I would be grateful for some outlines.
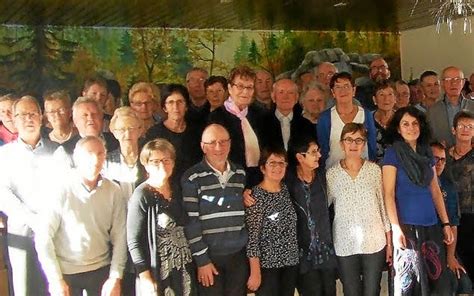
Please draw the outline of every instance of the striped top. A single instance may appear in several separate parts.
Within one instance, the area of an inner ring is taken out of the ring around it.
[[[245,183],[245,172],[242,167],[230,163],[229,172],[226,180],[219,180],[219,174],[204,160],[185,171],[181,181],[184,207],[189,217],[189,222],[185,228],[185,233],[188,240],[193,257],[198,267],[203,266],[211,262],[209,255],[227,255],[239,252],[247,245],[248,235],[245,226],[245,214],[242,195]]]

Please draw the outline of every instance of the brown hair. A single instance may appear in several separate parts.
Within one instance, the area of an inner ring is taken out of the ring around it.
[[[232,69],[229,75],[228,83],[230,84],[234,83],[234,81],[237,77],[246,78],[255,81],[256,77],[256,73],[253,69],[249,67],[244,65],[245,66],[239,66]]]
[[[340,138],[340,141],[344,141],[343,140],[347,134],[353,134],[357,132],[360,132],[363,138],[366,139],[367,139],[367,131],[363,123],[357,123],[351,122],[346,124],[345,125],[342,130]]]
[[[140,163],[145,167],[148,163],[150,156],[153,151],[168,152],[173,160],[177,159],[176,158],[176,151],[174,147],[169,141],[162,138],[157,138],[157,139],[147,142],[142,149],[141,153],[140,154]]]

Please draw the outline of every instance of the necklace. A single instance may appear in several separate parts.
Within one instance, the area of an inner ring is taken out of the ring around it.
[[[452,156],[458,156],[458,159],[461,158],[469,152],[472,148],[468,150],[464,153],[462,154],[457,151],[457,147],[455,145],[453,148],[453,153],[454,155]]]

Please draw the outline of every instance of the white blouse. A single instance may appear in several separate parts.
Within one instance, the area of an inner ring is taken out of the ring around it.
[[[385,210],[382,191],[382,180],[380,167],[373,162],[365,161],[355,179],[352,178],[341,166],[339,162],[327,171],[327,181],[329,204],[334,203],[335,217],[333,225],[333,235],[335,251],[337,256],[347,256],[357,254],[373,254],[383,249],[386,244],[386,239],[385,232],[390,230],[389,220]]]

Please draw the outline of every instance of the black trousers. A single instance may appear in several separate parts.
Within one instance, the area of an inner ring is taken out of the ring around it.
[[[214,285],[209,287],[205,287],[199,284],[199,296],[245,296],[247,292],[246,284],[249,276],[249,269],[248,260],[244,251],[233,254],[224,256],[210,256],[212,262],[219,273],[217,276],[214,276]]]
[[[336,269],[317,269],[315,270],[311,270],[306,273],[302,274],[298,274],[297,283],[297,288],[300,296],[311,296],[315,295],[328,296],[336,296]]]
[[[348,256],[337,256],[338,265],[340,278],[343,285],[344,295],[347,296],[376,296],[380,295],[380,285],[383,269],[385,265],[385,249],[384,249],[376,253],[370,254],[360,254]]]
[[[461,217],[460,224],[458,227],[457,252],[458,256],[460,257],[467,272],[469,276],[469,278],[474,279],[474,214],[462,214]]]
[[[63,277],[70,289],[72,296],[83,296],[83,290],[85,290],[89,296],[100,296],[102,287],[105,282],[108,278],[110,270],[110,265],[106,266],[93,271],[86,272],[74,274],[63,274]]]
[[[298,271],[298,266],[289,266],[287,267],[266,269],[264,268],[261,269],[262,281],[260,287],[255,294],[258,296],[294,296]]]

